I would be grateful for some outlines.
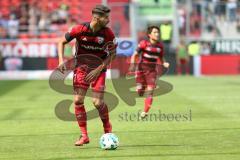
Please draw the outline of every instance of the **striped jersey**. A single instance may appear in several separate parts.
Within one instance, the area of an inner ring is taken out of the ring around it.
[[[113,42],[116,46],[116,42],[115,37],[111,29],[107,27],[102,28],[102,29],[97,32],[93,32],[91,28],[90,27],[90,22],[87,22],[82,24],[74,26],[70,31],[65,34],[65,37],[68,42],[74,39],[76,39],[76,43],[75,48],[76,46],[76,51],[75,56],[77,57],[81,57],[80,60],[83,57],[89,57],[85,59],[93,59],[95,58],[88,58],[91,57],[95,57],[96,61],[97,59],[104,60],[108,55],[108,53],[105,47],[108,42]]]
[[[151,44],[149,40],[142,40],[138,45],[137,49],[136,49],[139,54],[141,54],[141,58],[140,63],[142,62],[146,63],[149,62],[153,62],[151,63],[157,62],[157,59],[160,58],[161,63],[162,61],[164,52],[163,48],[163,44],[160,42],[159,42],[155,44]]]

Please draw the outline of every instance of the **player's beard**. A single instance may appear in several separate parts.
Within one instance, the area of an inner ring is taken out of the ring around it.
[[[103,22],[99,24],[102,26],[100,27],[106,27],[109,22]]]

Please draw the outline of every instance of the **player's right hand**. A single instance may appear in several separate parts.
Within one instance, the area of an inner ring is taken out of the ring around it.
[[[64,74],[64,73],[67,69],[65,64],[64,63],[60,63],[62,64],[59,64],[58,69],[60,72]]]

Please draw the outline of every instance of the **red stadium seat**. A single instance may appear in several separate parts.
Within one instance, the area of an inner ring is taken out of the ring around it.
[[[3,7],[9,7],[10,6],[10,2],[6,0],[1,0],[0,4],[2,8]]]
[[[69,13],[72,15],[80,15],[81,13],[80,9],[75,7],[73,8],[74,7],[70,8]]]
[[[30,37],[28,33],[20,33],[19,36],[20,39],[29,39]]]
[[[44,32],[42,33],[40,33],[39,38],[44,38],[42,39],[46,38],[49,38],[49,34]]]
[[[8,17],[10,13],[10,10],[6,7],[1,7],[0,12],[4,17]]]
[[[21,2],[19,1],[21,0],[12,0],[11,3],[12,1],[11,5],[15,6],[19,6]]]
[[[71,3],[72,4],[77,4],[77,5],[83,2],[79,1],[80,0],[72,0]]]
[[[70,5],[72,1],[66,0],[62,0],[61,3],[61,4],[65,4],[69,6]]]
[[[49,36],[49,38],[57,38],[59,36],[55,33],[50,33]]]

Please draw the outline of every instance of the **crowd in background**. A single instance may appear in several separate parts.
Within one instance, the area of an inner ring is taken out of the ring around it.
[[[215,37],[220,37],[222,36],[220,31],[219,30],[218,22],[228,23],[225,25],[232,25],[236,26],[236,30],[240,35],[240,2],[239,4],[237,0],[200,0],[190,1],[191,3],[192,1],[190,8],[189,7],[187,3],[188,1],[186,0],[178,0],[179,2],[178,13],[180,15],[178,20],[179,22],[179,28],[181,36],[186,34],[186,29],[187,13],[190,9],[190,14],[189,31],[190,36],[198,37],[204,32]]]
[[[69,8],[66,4],[62,4],[57,8],[53,8],[50,2],[46,8],[41,7],[41,1],[34,0],[30,3],[27,1],[21,1],[19,7],[15,6],[10,6],[9,9],[9,14],[7,15],[2,14],[4,13],[0,13],[0,37],[3,38],[18,38],[19,34],[22,33],[26,33],[30,36],[31,36],[35,37],[40,35],[40,33],[53,33],[54,37],[56,35],[59,30],[63,31],[67,30],[68,26],[77,21],[73,18],[69,17],[68,8]]]
[[[42,36],[44,37],[44,33],[52,33],[53,37],[58,35],[59,32],[67,30],[68,27],[77,22],[79,23],[78,18],[69,15],[69,6],[63,3],[57,6],[50,0],[45,7],[42,7],[41,2],[42,1],[32,0],[30,4],[28,0],[22,0],[18,7],[14,5],[9,6],[9,14],[5,15],[4,13],[0,12],[0,38],[18,38],[21,33],[27,33],[29,37],[33,37]],[[178,20],[180,35],[190,34],[186,36],[200,37],[204,32],[209,36],[218,37],[222,37],[221,32],[219,29],[218,22],[222,22],[231,23],[230,25],[236,26],[236,30],[240,35],[240,3],[236,0],[199,0],[191,1],[190,9],[188,5],[187,0],[178,0],[178,13],[179,17]],[[119,29],[121,24],[114,22],[113,27],[114,31],[116,31],[117,36],[121,36]],[[187,14],[190,10],[189,19],[189,27],[187,32]],[[129,7],[125,7],[124,13],[128,13]],[[159,4],[162,1],[158,1]]]

